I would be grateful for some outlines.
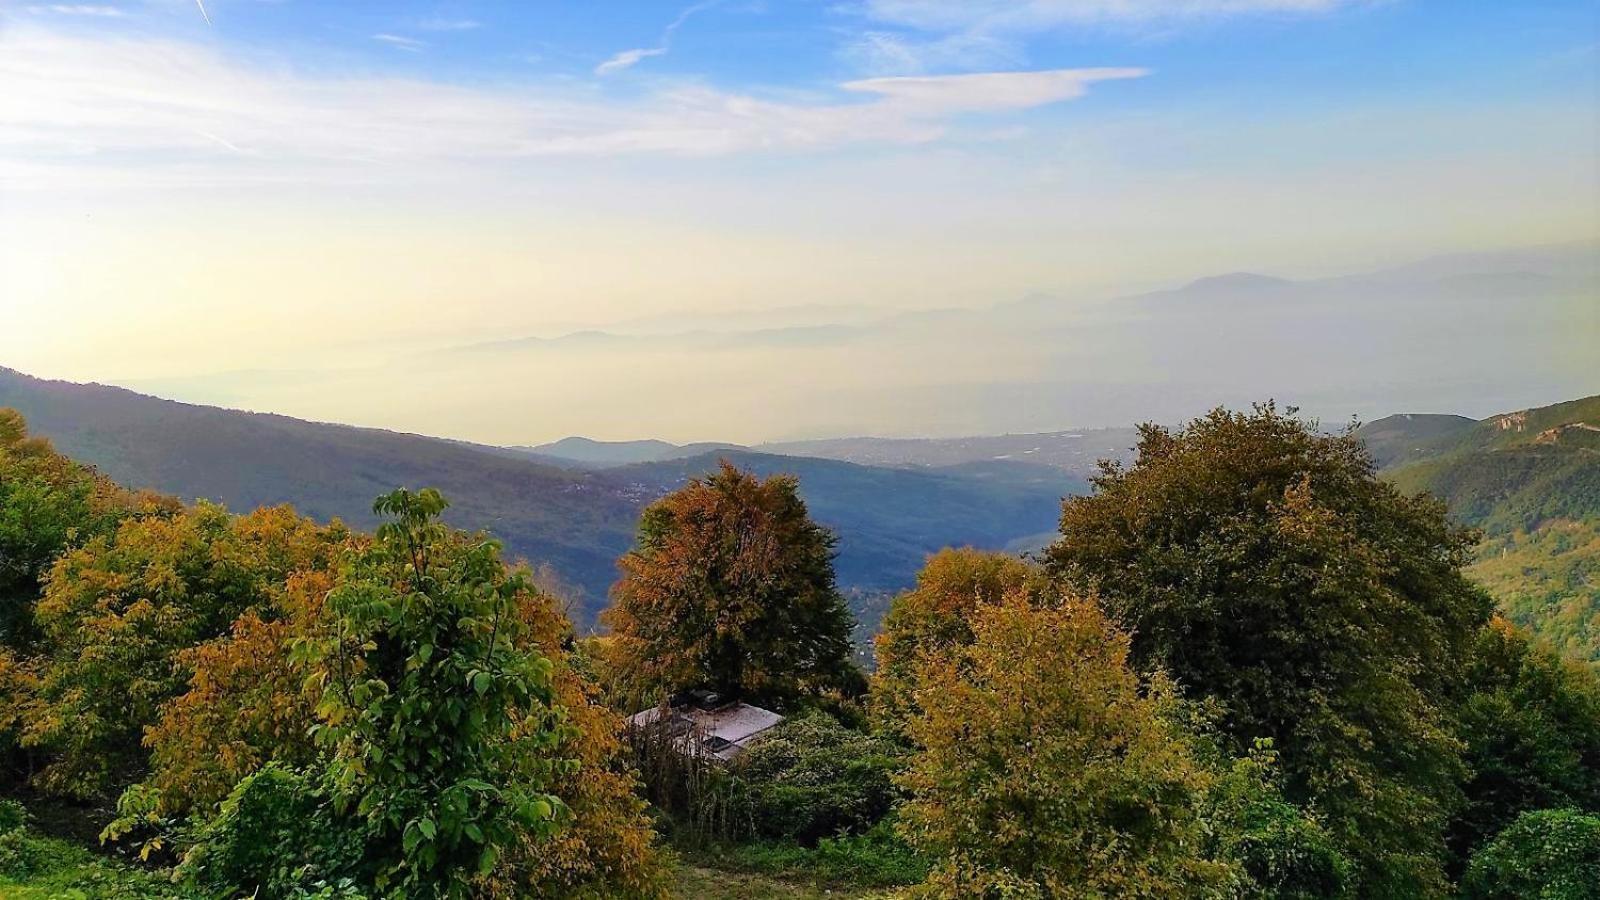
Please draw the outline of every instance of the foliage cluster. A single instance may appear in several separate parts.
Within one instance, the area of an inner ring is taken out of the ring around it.
[[[835,585],[832,562],[836,541],[833,535],[810,519],[793,477],[777,476],[763,480],[725,463],[718,473],[695,480],[647,508],[640,520],[638,546],[618,561],[623,575],[613,590],[614,602],[603,618],[615,635],[610,647],[614,677],[626,687],[622,695],[641,707],[681,690],[700,688],[780,709],[829,691],[855,693],[863,686],[850,659],[851,616]]]

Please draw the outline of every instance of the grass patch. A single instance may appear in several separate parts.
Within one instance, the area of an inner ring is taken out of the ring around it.
[[[834,891],[847,888],[868,889],[897,888],[919,883],[927,876],[927,863],[894,835],[888,823],[881,823],[865,834],[821,839],[814,848],[793,843],[761,842],[716,846],[686,853],[686,858],[695,866],[731,873],[753,874]]]

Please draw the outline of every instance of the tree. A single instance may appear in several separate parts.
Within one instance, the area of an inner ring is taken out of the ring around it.
[[[794,477],[778,476],[762,480],[725,462],[716,474],[696,479],[646,508],[640,523],[637,546],[618,562],[623,573],[604,619],[616,636],[610,647],[617,674],[637,699],[650,700],[686,688],[709,688],[734,697],[780,706],[829,688],[856,690],[861,677],[850,661],[851,616],[835,585],[832,563],[835,538],[809,518]]]
[[[18,650],[30,649],[37,636],[32,621],[33,606],[41,590],[44,575],[60,554],[115,528],[121,518],[140,512],[174,512],[177,504],[165,498],[125,491],[103,476],[56,453],[46,439],[28,437],[26,423],[16,410],[0,408],[0,644]]]
[[[294,657],[320,695],[313,732],[340,812],[360,820],[374,885],[385,897],[466,897],[474,880],[493,871],[502,854],[529,833],[549,834],[559,827],[566,811],[550,786],[576,769],[576,761],[554,755],[570,728],[554,701],[552,661],[543,655],[518,648],[519,636],[528,628],[517,612],[518,598],[531,589],[523,573],[507,573],[494,540],[452,532],[436,520],[447,504],[437,491],[398,490],[377,499],[373,511],[390,517],[369,543],[345,555],[316,633],[296,639]]]
[[[1600,816],[1568,809],[1525,812],[1474,856],[1462,886],[1462,896],[1470,900],[1583,900],[1594,897],[1600,881]]]
[[[1429,896],[1445,892],[1443,831],[1464,774],[1446,711],[1459,691],[1471,642],[1489,615],[1490,600],[1461,574],[1474,536],[1449,524],[1441,504],[1425,497],[1406,497],[1374,476],[1371,459],[1351,434],[1331,436],[1267,403],[1248,415],[1218,410],[1178,431],[1144,425],[1134,466],[1103,464],[1094,495],[1065,501],[1060,540],[1046,552],[1049,572],[1079,590],[1093,592],[1133,635],[1132,658],[1140,669],[1164,668],[1193,694],[1222,704],[1222,729],[1240,752],[1256,738],[1271,738],[1282,755],[1286,794],[1297,804],[1313,803],[1326,815],[1333,838],[1356,864],[1361,893],[1368,896]]]
[[[141,837],[151,822],[174,822],[189,817],[206,822],[194,866],[205,883],[258,886],[271,872],[257,872],[256,881],[239,881],[248,867],[233,866],[219,876],[207,860],[238,860],[264,839],[250,836],[263,819],[290,821],[298,815],[340,835],[333,844],[366,843],[360,828],[331,814],[322,796],[325,765],[311,733],[318,720],[313,708],[321,698],[314,660],[292,649],[306,640],[324,640],[336,626],[326,601],[347,576],[321,570],[294,574],[272,610],[242,615],[227,636],[186,651],[182,660],[192,667],[188,690],[168,705],[148,735],[152,772],[126,799],[132,816],[113,832]],[[621,766],[620,719],[595,699],[596,687],[573,662],[571,625],[555,597],[514,580],[526,574],[512,571],[491,576],[490,583],[514,582],[515,628],[508,618],[499,634],[518,652],[550,660],[551,707],[563,711],[559,742],[544,755],[576,764],[576,770],[547,786],[569,813],[559,830],[534,829],[517,833],[481,886],[497,895],[656,897],[661,894],[662,861],[642,802],[634,796],[634,775]],[[453,573],[445,561],[475,543],[468,535],[435,529],[429,565]],[[327,872],[327,858],[315,847],[286,845],[265,851],[276,858],[314,863],[313,870]],[[371,552],[360,537],[349,544],[352,555]],[[182,845],[185,835],[157,834],[161,839]],[[216,809],[232,792],[231,811]]]
[[[1593,668],[1560,658],[1553,650],[1533,641],[1505,620],[1496,618],[1479,636],[1468,677],[1471,689],[1458,713],[1471,778],[1464,787],[1467,803],[1454,820],[1449,834],[1459,868],[1473,853],[1523,813],[1544,809],[1575,808],[1600,812],[1600,681]]]
[[[928,654],[971,643],[971,619],[979,606],[993,604],[1039,580],[1036,569],[1016,556],[964,548],[942,550],[931,556],[917,576],[916,587],[895,597],[875,642],[876,667],[871,682],[871,706],[875,722],[891,734],[903,736],[906,721],[917,713],[914,695],[916,667]]]
[[[1214,776],[1194,758],[1183,730],[1167,715],[1174,696],[1160,680],[1146,692],[1127,661],[1129,643],[1092,602],[1062,597],[1053,609],[1039,608],[1015,591],[1003,602],[977,608],[971,618],[973,642],[923,659],[917,666],[918,715],[909,721],[909,734],[920,748],[901,782],[912,798],[901,810],[904,833],[911,844],[937,860],[929,887],[937,896],[1052,897],[1187,897],[1226,881],[1230,866],[1201,857],[1202,825],[1198,810]]]
[[[34,695],[24,710],[23,744],[47,749],[55,756],[39,775],[42,787],[80,797],[113,794],[141,775],[146,763],[141,744],[145,729],[156,722],[161,707],[183,691],[189,677],[190,648],[226,634],[236,619],[249,610],[271,610],[292,572],[327,569],[346,532],[341,527],[323,528],[283,507],[258,510],[245,517],[232,517],[221,507],[205,503],[170,518],[132,519],[56,561],[37,609],[37,619],[48,648]]]

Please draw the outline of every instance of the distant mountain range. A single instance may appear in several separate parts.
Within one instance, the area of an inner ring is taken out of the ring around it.
[[[20,410],[34,433],[50,438],[63,453],[96,466],[119,482],[193,498],[215,499],[238,511],[285,502],[318,519],[340,518],[360,528],[373,526],[372,499],[395,486],[436,486],[452,501],[446,519],[462,527],[486,529],[504,541],[511,555],[550,565],[576,589],[575,612],[584,625],[593,621],[615,576],[615,560],[632,545],[638,514],[645,504],[726,459],[763,474],[795,473],[814,516],[839,534],[838,571],[842,588],[865,594],[907,587],[927,555],[949,544],[1002,548],[1054,529],[1062,496],[1086,489],[1084,480],[1058,468],[1000,461],[974,466],[898,468],[696,445],[684,448],[647,441],[616,447],[568,440],[533,452],[173,402],[114,387],[42,380],[0,367],[0,405]],[[557,465],[551,451],[589,454],[588,465]],[[592,465],[599,458],[627,464],[601,470]]]
[[[575,436],[540,445],[508,448],[533,458],[603,468],[646,462],[666,461],[729,450],[751,450],[762,453],[838,460],[866,465],[905,468],[946,468],[966,465],[971,474],[994,462],[1002,472],[1008,462],[1058,469],[1082,478],[1092,473],[1099,459],[1131,460],[1138,433],[1134,428],[1103,428],[1032,434],[1015,434],[950,438],[899,438],[859,437],[764,443],[749,447],[731,443],[703,442],[681,445],[658,440],[604,441]]]

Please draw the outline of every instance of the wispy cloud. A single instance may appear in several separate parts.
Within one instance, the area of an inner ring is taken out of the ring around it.
[[[1138,22],[1279,13],[1301,14],[1326,12],[1371,0],[1022,0],[864,0],[860,8],[869,18],[882,22],[932,31],[974,30],[979,31],[1036,31],[1089,23]]]
[[[594,70],[596,75],[605,75],[630,68],[646,58],[665,55],[669,50],[672,39],[677,30],[683,26],[691,16],[715,6],[722,0],[704,0],[683,9],[664,29],[656,46],[647,48],[634,48],[621,51],[599,64]]]
[[[31,14],[52,14],[56,15],[113,18],[126,17],[126,11],[116,6],[92,4],[47,4],[43,5],[31,5],[25,8]]]
[[[846,61],[865,72],[876,75],[903,75],[955,70],[967,71],[1020,65],[1024,56],[1014,42],[988,35],[960,33],[933,39],[921,39],[891,32],[872,30],[863,33],[845,45],[840,54]]]
[[[372,40],[387,44],[397,49],[416,52],[428,46],[426,41],[390,33],[380,33],[372,35]]]
[[[252,174],[310,164],[457,160],[474,163],[535,157],[631,154],[710,155],[755,151],[927,142],[947,134],[959,115],[1020,110],[1078,98],[1095,82],[1143,76],[1143,69],[1079,69],[866,79],[838,84],[838,91],[803,99],[772,99],[692,84],[668,88],[625,102],[604,100],[571,85],[482,88],[400,78],[328,78],[288,74],[279,67],[252,68],[208,46],[181,42],[68,36],[31,27],[0,31],[0,95],[16,99],[0,107],[0,161],[15,171],[59,170],[62,174],[101,166],[149,176],[168,166],[247,166]]]
[[[470,19],[451,19],[433,18],[420,21],[417,27],[423,31],[438,32],[455,32],[473,30],[480,28],[481,22]]]

